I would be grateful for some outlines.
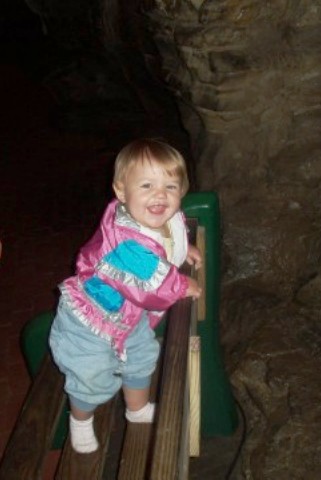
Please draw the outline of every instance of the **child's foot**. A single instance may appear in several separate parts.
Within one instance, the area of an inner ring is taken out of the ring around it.
[[[71,414],[69,423],[70,425],[70,431],[71,443],[74,450],[79,453],[90,453],[95,451],[98,449],[99,445],[94,432],[93,426],[93,422],[94,416],[90,417],[89,419],[84,421],[75,419]]]
[[[155,412],[155,404],[153,403],[148,402],[144,407],[137,411],[131,411],[127,409],[126,410],[125,415],[127,420],[134,423],[152,423],[154,418]]]

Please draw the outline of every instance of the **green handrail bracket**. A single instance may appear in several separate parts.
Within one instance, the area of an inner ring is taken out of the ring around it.
[[[188,194],[183,200],[183,209],[187,217],[196,218],[199,225],[205,227],[205,241],[206,295],[206,318],[198,323],[197,332],[201,339],[201,432],[203,436],[228,436],[234,432],[238,424],[238,415],[230,384],[224,366],[220,343],[219,322],[220,276],[220,216],[218,196],[215,192],[198,192]],[[48,336],[54,313],[50,311],[39,314],[25,325],[21,337],[21,346],[30,376],[34,378],[45,355],[48,351]],[[66,406],[57,429],[52,448],[61,448],[66,436],[68,412]]]
[[[220,221],[220,213],[218,195],[214,192],[198,192],[188,194],[183,201],[183,209],[187,217],[196,218],[199,225],[205,227],[205,253],[206,283],[206,318],[198,323],[198,334],[201,339],[201,432],[203,436],[228,436],[234,432],[238,424],[238,415],[230,384],[224,367],[220,341],[219,315],[220,305],[220,258],[221,254]]]

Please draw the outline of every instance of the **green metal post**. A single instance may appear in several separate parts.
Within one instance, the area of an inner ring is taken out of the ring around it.
[[[206,319],[198,323],[198,333],[201,338],[201,431],[203,436],[226,436],[232,434],[236,428],[238,423],[237,410],[229,382],[224,367],[220,343],[219,320],[220,276],[220,214],[218,197],[215,192],[198,192],[188,194],[183,200],[183,209],[187,217],[197,218],[199,225],[205,227],[206,293]]]

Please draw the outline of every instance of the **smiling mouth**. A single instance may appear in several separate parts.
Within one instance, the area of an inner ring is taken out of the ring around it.
[[[148,206],[148,211],[153,214],[162,214],[166,211],[167,207],[166,205],[153,205],[149,207]]]

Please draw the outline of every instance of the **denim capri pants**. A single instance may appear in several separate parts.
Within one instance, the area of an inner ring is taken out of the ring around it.
[[[126,340],[125,345],[127,359],[124,361],[120,360],[108,341],[92,332],[90,328],[81,323],[67,307],[65,303],[61,297],[58,307],[57,313],[52,326],[49,338],[49,343],[55,362],[65,377],[65,390],[72,404],[77,408],[84,411],[90,411],[100,404],[104,403],[115,395],[122,385],[134,389],[144,389],[149,386],[152,374],[155,369],[160,349],[159,343],[155,337],[155,332],[150,328],[147,314],[143,313],[141,320]]]

